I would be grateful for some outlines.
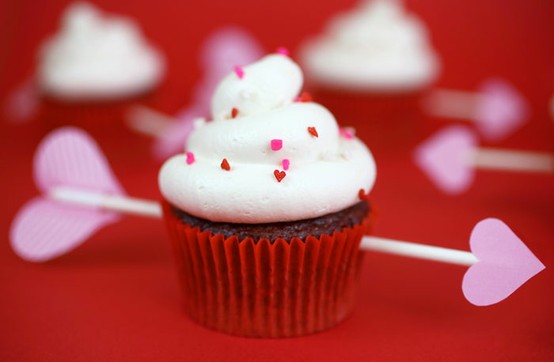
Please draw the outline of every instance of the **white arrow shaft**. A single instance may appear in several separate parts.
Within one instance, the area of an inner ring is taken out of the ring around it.
[[[162,217],[161,205],[157,202],[149,200],[140,199],[117,195],[116,196],[103,194],[97,192],[65,187],[59,187],[49,191],[49,196],[54,199],[59,201],[81,206],[98,208],[114,211],[158,218]],[[403,241],[394,240],[370,236],[364,236],[361,242],[361,250],[374,251],[410,257],[468,266],[474,264],[477,260],[471,252],[426,245]]]
[[[480,101],[480,95],[476,93],[456,90],[441,89],[437,89],[430,94],[425,101],[424,106],[426,110],[434,116],[458,119],[462,120],[473,121],[476,115],[476,111]]]
[[[478,168],[502,170],[507,170],[525,172],[533,172],[554,173],[554,154],[535,152],[510,150],[491,148],[483,148],[481,147],[470,154],[469,161],[474,167]]]
[[[155,110],[142,106],[135,106],[128,112],[128,124],[130,128],[140,133],[155,137],[161,136],[166,129],[174,122],[173,118]]]
[[[471,266],[479,260],[471,253],[472,252],[420,244],[410,242],[393,240],[384,238],[369,236],[364,236],[360,246],[362,250],[375,251],[391,254],[409,257],[467,266]]]
[[[162,214],[160,203],[153,201],[140,199],[119,195],[108,195],[97,192],[65,187],[59,187],[53,189],[49,192],[49,196],[56,200],[78,205],[98,208],[132,214],[161,218]]]

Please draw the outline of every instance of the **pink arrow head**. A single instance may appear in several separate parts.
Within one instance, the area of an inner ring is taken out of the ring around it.
[[[16,216],[11,229],[11,244],[16,253],[24,259],[31,261],[45,261],[69,251],[78,246],[98,229],[119,219],[119,214],[91,208],[85,209],[50,199],[45,195],[26,204]],[[49,134],[39,146],[34,159],[34,179],[39,189],[46,195],[56,188],[62,187],[115,195],[124,195],[123,190],[109,168],[107,161],[92,138],[82,131],[71,127],[66,127]]]
[[[481,101],[480,101],[476,111],[477,126],[481,134],[487,139],[492,141],[504,138],[526,123],[528,119],[529,110],[523,95],[516,89],[504,80],[498,79],[490,79],[482,84],[480,88]]]
[[[540,261],[512,231],[507,225],[500,220],[491,218],[480,221],[474,228],[470,238],[470,247],[474,255],[479,261],[468,269],[463,278],[462,289],[467,300],[478,306],[485,306],[494,304],[504,300],[528,280],[546,268]]]
[[[440,131],[422,144],[414,151],[414,159],[416,163],[426,174],[437,187],[443,191],[450,194],[458,194],[468,189],[472,182],[474,177],[474,170],[468,161],[468,156],[477,145],[477,140],[475,136],[468,128],[461,126],[452,126]]]

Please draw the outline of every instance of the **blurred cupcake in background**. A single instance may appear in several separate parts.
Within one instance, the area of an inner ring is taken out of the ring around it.
[[[372,116],[386,118],[405,117],[405,110],[416,110],[421,94],[432,85],[437,78],[440,66],[438,57],[430,45],[428,33],[422,21],[405,10],[401,1],[395,0],[362,1],[359,7],[332,19],[323,35],[306,41],[300,49],[300,60],[306,73],[307,81],[317,101],[327,104],[332,111],[357,123],[364,123],[372,122]]]
[[[165,62],[162,54],[145,40],[138,25],[129,18],[104,14],[89,3],[79,2],[71,4],[63,15],[59,32],[47,40],[39,52],[39,62],[37,72],[37,81],[41,97],[41,117],[50,129],[66,124],[71,124],[86,128],[89,132],[123,130],[123,114],[129,104],[146,101],[163,77],[165,70]]]

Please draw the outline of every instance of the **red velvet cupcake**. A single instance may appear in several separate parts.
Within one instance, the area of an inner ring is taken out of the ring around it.
[[[381,137],[394,136],[403,128],[413,128],[413,123],[419,116],[421,100],[426,92],[437,78],[439,67],[439,60],[428,43],[428,35],[423,23],[413,15],[406,12],[398,1],[391,0],[366,1],[358,8],[332,19],[325,34],[303,44],[300,52],[302,65],[307,75],[307,82],[315,100],[324,104],[339,118],[355,126],[367,126],[370,131],[379,130]]]
[[[375,180],[375,165],[370,152],[362,142],[339,128],[333,115],[325,108],[313,102],[295,102],[302,86],[302,74],[298,66],[284,55],[271,55],[224,78],[213,96],[213,120],[196,126],[187,142],[187,153],[170,158],[161,169],[159,179],[164,202],[164,216],[177,261],[177,268],[183,288],[186,312],[195,321],[209,328],[235,335],[264,338],[301,336],[331,327],[348,317],[355,299],[355,287],[361,255],[358,250],[362,236],[368,232],[370,209],[366,201],[360,201],[360,195],[366,196]]]
[[[124,17],[106,16],[88,3],[76,3],[69,6],[63,16],[60,31],[45,42],[40,52],[37,76],[37,81],[42,98],[40,110],[40,121],[44,123],[47,130],[70,124],[83,128],[95,135],[100,136],[116,133],[124,129],[124,114],[130,104],[147,101],[152,94],[153,90],[160,82],[164,72],[164,62],[160,53],[146,43],[137,25],[130,19]]]

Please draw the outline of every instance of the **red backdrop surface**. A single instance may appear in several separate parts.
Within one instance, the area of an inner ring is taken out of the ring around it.
[[[478,171],[470,191],[458,196],[447,196],[436,190],[411,161],[411,150],[428,135],[447,124],[446,120],[419,119],[424,125],[408,139],[396,140],[392,132],[388,143],[371,141],[382,138],[374,127],[357,123],[358,135],[368,143],[378,163],[378,180],[370,196],[379,213],[374,231],[376,235],[467,250],[469,234],[474,224],[485,217],[497,217],[508,223],[547,267],[502,304],[481,308],[469,304],[461,293],[461,281],[466,268],[368,252],[364,261],[357,307],[349,319],[331,330],[301,338],[278,340],[243,339],[212,332],[186,319],[180,303],[180,292],[163,226],[160,221],[126,216],[122,222],[105,228],[72,253],[45,264],[33,264],[22,261],[10,249],[8,238],[10,224],[19,207],[37,194],[32,181],[31,160],[42,133],[40,123],[13,124],[2,118],[0,125],[0,150],[2,203],[0,225],[0,361],[53,360],[290,360],[554,360],[554,272],[554,180],[551,176]],[[524,93],[532,108],[531,121],[515,134],[494,146],[554,152],[554,123],[548,112],[548,102],[554,90],[554,50],[552,46],[554,7],[550,1],[455,1],[411,0],[406,5],[427,22],[444,67],[438,86],[472,90],[487,76],[505,77]],[[237,24],[252,32],[269,51],[283,45],[294,51],[302,39],[319,31],[334,12],[352,7],[356,1],[264,1],[250,0],[198,2],[160,0],[154,2],[98,0],[100,8],[137,18],[149,38],[163,49],[169,61],[168,76],[154,102],[163,112],[174,112],[187,103],[191,88],[199,78],[196,53],[205,35],[222,25]],[[34,72],[36,50],[47,34],[54,31],[67,1],[21,1],[1,2],[0,95],[3,99]],[[130,134],[117,142],[97,139],[129,194],[147,198],[159,198],[156,179],[159,164],[150,158],[148,138]]]

